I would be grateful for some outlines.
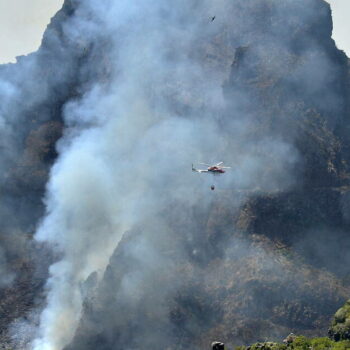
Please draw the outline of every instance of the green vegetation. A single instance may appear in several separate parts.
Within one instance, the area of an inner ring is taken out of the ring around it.
[[[350,340],[350,300],[348,300],[343,307],[342,307],[335,313],[331,326],[329,330],[329,335],[332,339],[336,341],[345,340]]]
[[[286,345],[277,343],[269,342],[265,342],[263,343],[258,343],[251,345],[253,346],[246,347],[244,346],[236,347],[236,350],[278,350],[285,350],[289,348]]]
[[[328,332],[329,337],[315,338],[310,339],[303,336],[296,336],[291,333],[285,340],[286,343],[282,344],[283,343],[265,342],[257,343],[247,347],[244,346],[236,347],[236,350],[350,350],[350,298],[335,314]]]
[[[297,336],[293,342],[287,345],[287,344],[269,342],[257,343],[252,345],[248,347],[241,346],[236,348],[236,350],[350,350],[350,341],[346,340],[337,342],[326,337],[309,339],[302,336]]]

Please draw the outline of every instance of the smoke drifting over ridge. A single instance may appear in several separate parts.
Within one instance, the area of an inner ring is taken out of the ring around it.
[[[208,193],[208,185],[189,171],[189,166],[194,160],[223,161],[235,165],[240,158],[240,169],[222,180],[223,186],[259,186],[258,175],[266,160],[261,156],[259,160],[249,154],[250,143],[243,145],[245,132],[251,121],[241,122],[240,109],[233,111],[236,121],[225,138],[218,122],[226,106],[222,92],[222,71],[202,64],[202,52],[196,52],[198,40],[203,43],[218,30],[217,26],[208,24],[208,17],[213,13],[220,13],[228,4],[184,2],[174,4],[171,8],[163,2],[138,1],[133,3],[109,1],[102,3],[87,1],[80,3],[65,29],[76,42],[85,37],[93,41],[103,37],[111,48],[102,48],[111,70],[107,85],[100,82],[93,83],[81,98],[66,104],[64,115],[67,131],[58,145],[59,157],[51,172],[47,198],[47,215],[37,233],[37,239],[55,245],[64,258],[50,268],[51,277],[48,283],[48,305],[41,317],[40,335],[34,343],[34,349],[60,349],[71,341],[81,315],[82,299],[79,286],[92,272],[104,270],[113,251],[124,232],[136,226],[149,226],[161,240],[171,228],[162,218],[162,210],[173,203],[190,209],[200,201],[202,206],[209,206],[212,200]],[[293,177],[289,170],[298,156],[293,146],[267,134],[257,145],[262,154],[273,154],[276,169],[265,186],[281,188],[290,185]],[[98,49],[92,49],[91,60],[86,67],[87,74],[99,64]],[[153,249],[142,247],[151,260],[148,264],[159,264],[155,254],[147,253]],[[249,150],[238,157],[231,142]],[[191,220],[181,213],[183,223]]]
[[[218,197],[208,190],[212,180],[190,172],[190,164],[196,161],[214,162],[223,161],[234,168],[218,180],[217,189],[224,191],[235,189],[258,189],[262,191],[286,191],[299,184],[303,169],[303,161],[296,147],[299,129],[290,127],[290,110],[307,107],[320,106],[325,118],[336,128],[338,116],[344,108],[339,101],[336,89],[325,99],[322,91],[341,74],[314,35],[319,19],[329,16],[329,7],[317,1],[286,1],[281,5],[274,1],[265,1],[259,6],[256,1],[179,1],[170,5],[164,1],[106,1],[98,3],[91,1],[66,1],[67,14],[59,15],[61,31],[51,26],[46,32],[41,53],[28,58],[23,69],[28,79],[20,91],[26,98],[27,103],[40,104],[52,90],[60,90],[65,129],[63,138],[57,144],[58,158],[51,170],[45,203],[46,215],[36,233],[36,240],[50,244],[61,259],[50,267],[50,277],[47,283],[47,305],[41,316],[40,326],[32,347],[36,350],[61,350],[73,340],[82,313],[84,282],[97,270],[103,297],[110,298],[108,277],[113,280],[113,271],[105,270],[108,263],[117,260],[118,252],[111,256],[126,231],[141,233],[125,249],[127,258],[131,260],[120,279],[120,289],[113,296],[126,305],[126,312],[137,309],[139,301],[146,295],[145,310],[154,309],[165,327],[152,335],[143,327],[134,339],[138,347],[161,340],[165,344],[171,328],[165,306],[168,296],[186,285],[186,280],[174,283],[179,261],[197,259],[207,253],[200,244],[204,218]],[[259,85],[261,75],[272,85],[288,87],[282,109],[267,112],[263,102],[268,96],[255,95],[239,81],[248,81]],[[17,105],[15,84],[10,79],[1,85],[11,108],[6,111],[19,126],[25,113]],[[35,77],[43,62],[57,66],[57,74],[48,78],[47,84],[36,84]],[[122,329],[125,315],[106,315],[95,324],[109,321]],[[303,39],[289,32],[296,20],[309,29]],[[243,197],[229,198],[232,212],[247,200]],[[273,259],[266,259],[265,266],[268,272],[274,271]],[[297,106],[297,98],[305,95],[308,106]],[[229,246],[245,247],[241,240],[234,240]],[[72,82],[78,85],[70,94],[61,92],[70,89]],[[168,248],[172,251],[169,258],[163,255]],[[44,114],[40,117],[51,119],[52,114]],[[217,20],[210,21],[214,13]],[[275,19],[268,24],[266,18]],[[331,31],[331,26],[321,30]],[[289,75],[285,78],[286,65]],[[239,255],[236,247],[234,257]],[[302,59],[295,56],[298,51]]]

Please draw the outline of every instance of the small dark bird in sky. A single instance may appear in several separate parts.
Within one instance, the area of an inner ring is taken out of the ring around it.
[[[214,17],[211,17],[211,22],[213,22],[215,20],[216,16],[212,16]]]

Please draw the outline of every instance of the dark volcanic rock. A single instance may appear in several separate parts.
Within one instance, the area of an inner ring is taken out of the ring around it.
[[[0,307],[1,311],[0,324],[0,346],[14,348],[13,340],[8,332],[13,322],[27,320],[33,311],[42,307],[44,300],[44,285],[48,276],[48,267],[54,259],[48,247],[33,243],[33,235],[38,221],[44,214],[43,198],[50,168],[56,158],[56,142],[61,137],[63,128],[62,108],[67,99],[77,95],[78,78],[79,72],[78,65],[82,55],[82,50],[67,54],[68,50],[61,50],[61,45],[66,45],[62,27],[73,9],[67,1],[64,7],[51,22],[46,31],[40,50],[25,57],[18,57],[16,64],[0,65],[0,72],[0,92],[0,115],[6,122],[6,128],[2,129],[0,145],[2,151],[0,158],[2,170],[0,177],[0,192],[1,196],[0,213],[0,244],[3,281],[8,275],[8,282],[0,284]],[[15,334],[16,341],[28,341],[28,334]],[[16,97],[11,99],[12,92]]]
[[[68,349],[85,348],[122,349],[126,342],[132,349],[163,349],[204,348],[214,339],[218,338],[229,344],[269,338],[276,339],[291,331],[318,336],[326,331],[330,316],[347,297],[350,288],[342,284],[348,261],[345,253],[350,241],[344,209],[349,188],[349,135],[343,131],[348,129],[348,63],[346,55],[337,49],[331,37],[332,25],[329,5],[322,1],[250,1],[241,2],[235,9],[246,22],[246,33],[238,40],[233,26],[224,37],[209,38],[203,49],[208,53],[205,64],[222,68],[227,109],[220,114],[223,135],[230,130],[227,123],[234,122],[234,115],[238,110],[252,126],[243,137],[257,142],[268,135],[279,137],[293,144],[298,151],[299,161],[290,168],[296,179],[288,191],[268,187],[272,175],[267,164],[265,173],[260,174],[264,188],[219,191],[220,199],[208,210],[193,216],[192,241],[186,242],[186,228],[176,223],[176,214],[165,210],[165,216],[176,235],[165,239],[170,247],[161,247],[162,243],[153,242],[153,249],[160,255],[164,267],[148,271],[133,254],[131,246],[137,246],[141,240],[153,239],[145,228],[133,233],[119,245],[94,296],[86,300],[84,314],[75,339]],[[125,295],[125,282],[135,275],[145,275],[135,295]],[[172,244],[180,247],[186,256],[179,258]],[[233,197],[239,197],[240,210],[233,206]],[[230,71],[224,68],[231,56],[233,61]],[[240,147],[239,140],[234,140],[227,147]],[[339,244],[326,244],[330,238],[333,242],[341,239]],[[276,162],[272,155],[267,155],[267,161]],[[226,49],[233,46],[237,49],[228,53]],[[314,248],[304,242],[315,242]],[[219,51],[212,55],[212,47]],[[302,17],[300,10],[309,15]],[[335,249],[342,257],[336,257]],[[176,109],[179,114],[184,109]]]

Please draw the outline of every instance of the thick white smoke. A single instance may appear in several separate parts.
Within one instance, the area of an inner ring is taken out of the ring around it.
[[[53,245],[62,258],[50,268],[50,278],[47,284],[47,305],[41,316],[39,333],[33,344],[33,350],[60,350],[72,340],[82,311],[81,285],[93,271],[103,272],[113,251],[124,232],[134,226],[151,220],[162,225],[160,210],[176,199],[189,205],[201,201],[209,205],[211,200],[209,185],[211,181],[191,173],[191,163],[198,161],[224,161],[229,165],[237,167],[223,179],[221,185],[227,188],[234,186],[286,186],[290,185],[289,168],[298,159],[293,147],[280,140],[269,137],[254,144],[254,149],[248,144],[240,144],[250,123],[235,110],[237,120],[228,125],[230,138],[221,137],[217,114],[226,107],[222,94],[223,74],[230,66],[218,67],[203,63],[203,52],[192,49],[206,44],[206,38],[215,33],[222,24],[210,23],[212,14],[222,15],[222,20],[228,20],[224,12],[230,6],[225,2],[204,1],[198,6],[195,1],[180,1],[176,2],[141,0],[131,2],[126,0],[101,2],[86,0],[80,4],[75,14],[67,23],[65,29],[67,36],[80,43],[83,37],[98,41],[102,37],[106,39],[106,47],[98,46],[103,52],[91,51],[92,59],[84,69],[87,75],[96,71],[101,61],[109,68],[108,83],[101,77],[92,85],[84,87],[86,91],[80,99],[68,102],[65,107],[66,132],[58,145],[59,157],[52,170],[46,196],[47,214],[37,231],[36,239]],[[274,162],[268,166],[275,168],[268,184],[259,182],[259,174],[266,165],[264,154],[271,156]],[[261,156],[253,155],[257,146]],[[168,230],[165,223],[161,230]]]

